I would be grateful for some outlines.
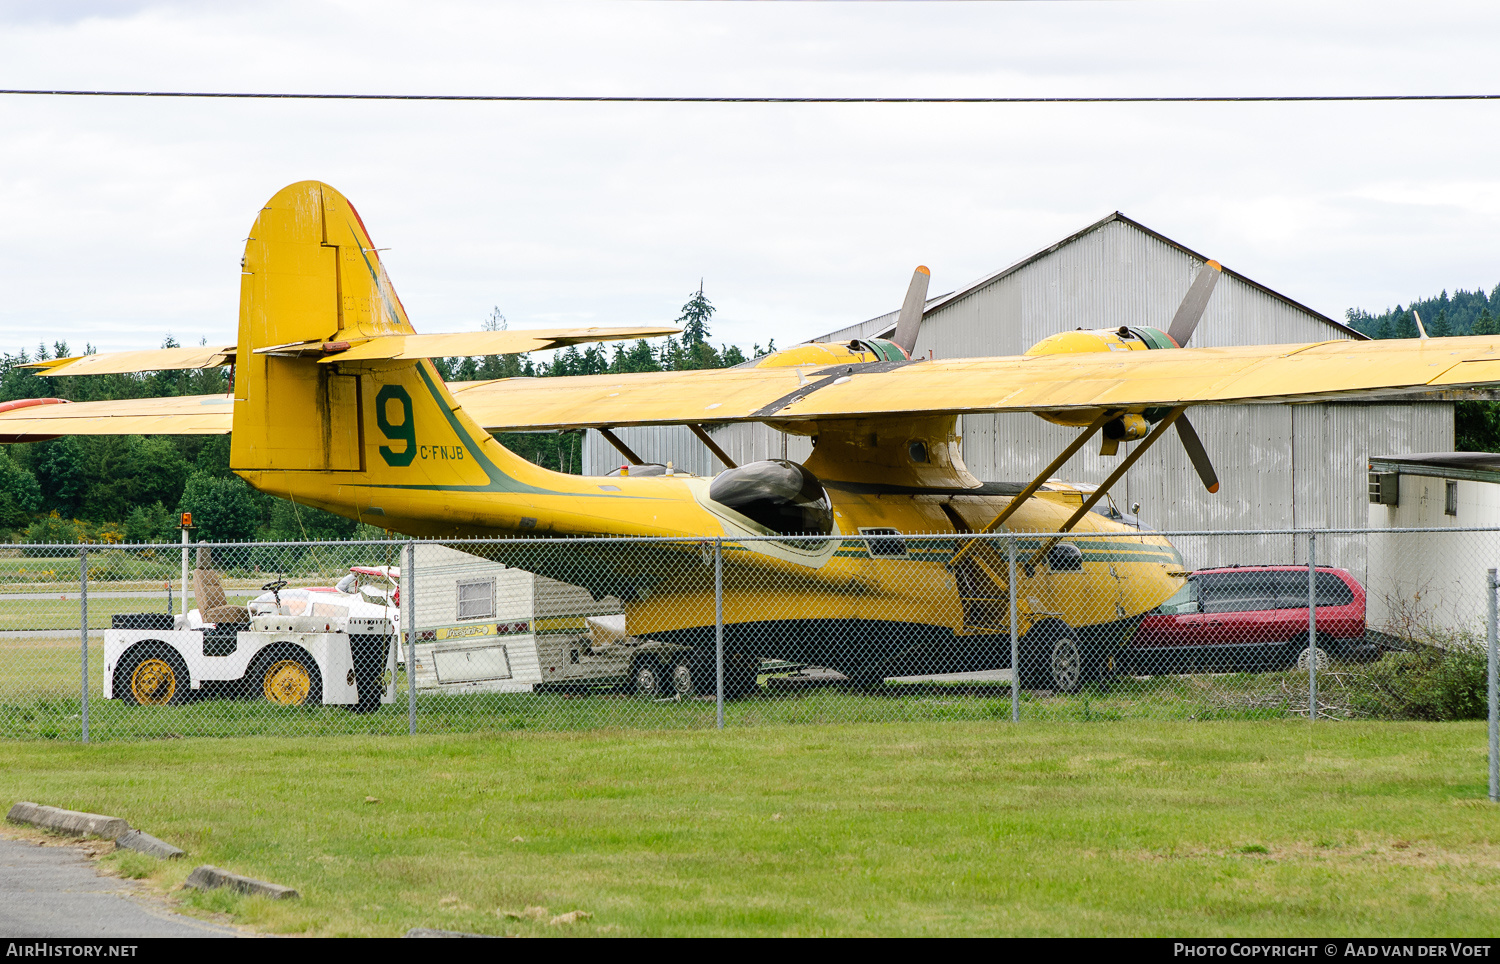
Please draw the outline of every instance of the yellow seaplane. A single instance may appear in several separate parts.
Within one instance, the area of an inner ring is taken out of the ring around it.
[[[727,692],[747,692],[764,657],[831,666],[861,684],[900,674],[1009,668],[1013,578],[1021,685],[1071,691],[1103,676],[1142,615],[1176,592],[1184,578],[1182,558],[1166,538],[1111,520],[1093,509],[1136,459],[1173,428],[1210,493],[1219,487],[1204,446],[1184,414],[1189,406],[1426,392],[1500,383],[1500,337],[1199,348],[1186,347],[1221,271],[1207,261],[1166,329],[1118,327],[1057,333],[1020,356],[933,361],[911,357],[926,298],[928,269],[917,268],[891,338],[799,345],[730,369],[444,383],[430,358],[513,353],[675,332],[659,326],[419,335],[411,325],[356,209],[333,187],[309,180],[283,188],[260,210],[245,246],[237,344],[91,355],[37,363],[47,377],[232,366],[227,395],[74,403],[39,398],[0,410],[0,444],[76,434],[231,434],[231,468],[259,490],[421,538],[530,537],[462,547],[623,601],[630,636],[661,642],[674,665],[643,667],[687,692],[713,674],[715,543],[721,546]],[[713,479],[669,472],[583,477],[543,470],[500,446],[491,432],[595,428],[617,444],[614,427],[687,424],[726,466]],[[979,412],[1028,412],[1081,431],[1036,478],[1024,484],[982,483],[962,461],[957,417]],[[815,440],[807,462],[731,463],[702,426],[754,420]],[[1067,459],[1098,435],[1107,455],[1133,442],[1110,476],[1093,491],[1047,484]],[[1013,561],[1004,545],[971,534],[1025,531]],[[556,537],[671,537],[625,546]]]

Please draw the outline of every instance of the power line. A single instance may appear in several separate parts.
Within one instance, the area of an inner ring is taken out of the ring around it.
[[[1249,95],[1245,96],[1126,96],[862,97],[685,96],[585,95],[496,95],[303,93],[10,89],[0,89],[0,95],[73,97],[369,101],[496,102],[627,103],[776,104],[1116,104],[1185,103],[1319,103],[1469,101],[1500,100],[1500,94]]]

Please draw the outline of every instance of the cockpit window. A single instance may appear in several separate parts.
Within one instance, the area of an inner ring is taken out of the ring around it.
[[[816,534],[831,534],[833,520],[830,500],[815,476],[799,464],[784,460],[768,460],[748,464],[721,473],[710,486],[709,498],[777,533],[787,535]]]

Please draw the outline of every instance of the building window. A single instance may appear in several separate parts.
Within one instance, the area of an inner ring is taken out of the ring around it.
[[[1458,512],[1458,483],[1455,481],[1446,481],[1445,486],[1445,514],[1448,516],[1457,516]]]
[[[458,609],[457,616],[459,620],[488,618],[494,616],[496,611],[495,596],[495,578],[461,581],[458,584]]]

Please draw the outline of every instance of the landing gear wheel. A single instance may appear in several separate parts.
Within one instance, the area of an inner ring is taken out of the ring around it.
[[[636,661],[630,679],[632,692],[639,697],[652,700],[664,698],[666,694],[667,682],[662,669],[656,658],[644,657]]]
[[[678,660],[671,670],[671,686],[677,697],[682,700],[691,700],[698,694],[692,664],[685,657]]]
[[[188,669],[180,654],[164,644],[148,644],[136,646],[128,652],[117,667],[114,680],[114,693],[125,705],[180,705],[188,700],[190,692],[190,679]]]
[[[322,701],[322,680],[317,665],[306,652],[291,646],[279,646],[267,651],[258,662],[257,670],[253,675],[266,701],[283,706],[300,706],[319,705]]]
[[[1028,689],[1048,689],[1063,693],[1075,693],[1098,675],[1098,656],[1082,643],[1073,629],[1060,621],[1050,621],[1033,626],[1021,648],[1020,687]]]
[[[1086,668],[1084,652],[1077,640],[1070,635],[1063,635],[1055,639],[1051,648],[1049,670],[1054,689],[1061,692],[1070,693],[1076,692],[1082,685]]]

